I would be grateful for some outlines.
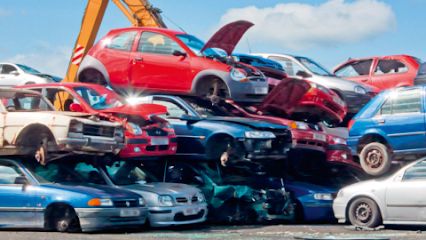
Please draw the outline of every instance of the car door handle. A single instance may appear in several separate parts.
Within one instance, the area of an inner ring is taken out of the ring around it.
[[[142,62],[143,60],[143,58],[141,57],[135,57],[133,60],[134,63],[138,62]]]
[[[369,80],[367,79],[361,79],[362,82],[367,82]]]
[[[377,119],[377,122],[381,124],[385,123],[386,122],[385,119]]]

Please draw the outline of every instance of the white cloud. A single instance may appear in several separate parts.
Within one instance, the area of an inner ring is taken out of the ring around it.
[[[11,57],[1,60],[5,62],[20,63],[35,68],[41,72],[50,74],[55,75],[60,77],[64,77],[71,55],[71,47],[50,47],[46,44],[40,44],[39,48],[33,52],[23,53],[19,53]]]
[[[329,0],[321,5],[315,5],[294,3],[278,4],[273,7],[261,8],[251,6],[235,9],[229,9],[221,18],[221,25],[233,21],[243,19],[255,23],[254,27],[248,31],[247,36],[250,41],[257,43],[272,44],[281,48],[300,49],[304,49],[319,46],[331,46],[344,43],[356,42],[374,37],[391,30],[395,28],[396,24],[396,17],[390,6],[383,2],[378,0],[359,0],[355,1],[335,0]]]

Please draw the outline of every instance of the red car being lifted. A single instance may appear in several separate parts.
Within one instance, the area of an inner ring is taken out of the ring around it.
[[[124,123],[126,130],[125,134],[127,146],[120,151],[119,156],[125,158],[148,157],[155,156],[172,155],[176,153],[177,147],[177,139],[174,130],[167,121],[156,115],[167,113],[167,108],[163,106],[155,104],[149,104],[129,105],[118,95],[113,91],[100,85],[81,83],[53,83],[51,84],[37,84],[20,86],[17,88],[23,88],[38,91],[50,100],[57,110],[64,111],[85,112],[111,121]]]

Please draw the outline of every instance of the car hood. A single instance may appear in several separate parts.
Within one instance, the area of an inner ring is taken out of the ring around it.
[[[140,184],[136,184],[125,186],[121,186],[123,187],[130,190],[135,191],[145,191],[155,193],[161,195],[172,195],[172,196],[177,194],[182,195],[191,195],[199,192],[201,191],[197,188],[189,185],[176,183],[154,182],[152,183]]]
[[[239,124],[250,127],[255,129],[270,130],[277,130],[288,129],[288,127],[287,126],[275,124],[264,121],[254,119],[237,117],[210,117],[206,120],[213,121],[219,121],[233,123]]]
[[[89,184],[79,184],[75,185],[71,184],[63,184],[53,183],[51,184],[42,184],[42,186],[46,188],[50,188],[56,190],[61,190],[68,191],[76,193],[92,195],[92,196],[102,198],[128,198],[130,197],[134,198],[138,198],[138,195],[130,191],[124,189],[120,189],[113,187],[101,185]]]
[[[254,24],[248,21],[241,20],[239,21],[232,22],[224,26],[215,33],[207,42],[201,50],[201,52],[209,48],[218,48],[223,49],[230,56],[241,38],[248,29],[254,25]]]
[[[272,110],[273,111],[283,111],[287,115],[291,115],[293,111],[305,94],[311,88],[310,84],[306,81],[302,81],[295,79],[284,79],[275,87],[272,90],[264,99],[260,105],[259,110],[264,111]]]
[[[105,109],[100,111],[104,113],[120,114],[124,114],[141,116],[145,119],[149,119],[151,114],[152,115],[167,114],[167,107],[157,104],[148,104],[144,103],[142,104],[138,104],[132,105],[128,104],[113,108]]]

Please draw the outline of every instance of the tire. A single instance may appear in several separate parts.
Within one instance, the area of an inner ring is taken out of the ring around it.
[[[360,161],[361,166],[366,173],[373,176],[378,176],[382,175],[388,171],[391,165],[392,155],[390,151],[387,146],[381,143],[376,142],[372,142],[364,146],[359,155]]]
[[[48,209],[48,215],[44,216],[47,222],[47,230],[53,230],[59,232],[80,232],[81,230],[79,219],[75,211],[72,207],[65,205],[58,205]]]
[[[382,221],[380,211],[376,203],[372,200],[365,197],[361,197],[354,200],[349,206],[348,215],[350,223],[355,226],[374,228],[380,225]]]
[[[205,80],[201,80],[198,84],[196,89],[195,94],[200,97],[204,97],[213,99],[216,98],[229,98],[230,96],[227,85],[221,79],[217,78],[211,78],[213,79]]]
[[[82,82],[89,83],[93,83],[98,84],[103,86],[107,86],[107,82],[104,76],[98,70],[94,69],[85,69],[79,76],[79,81]]]

